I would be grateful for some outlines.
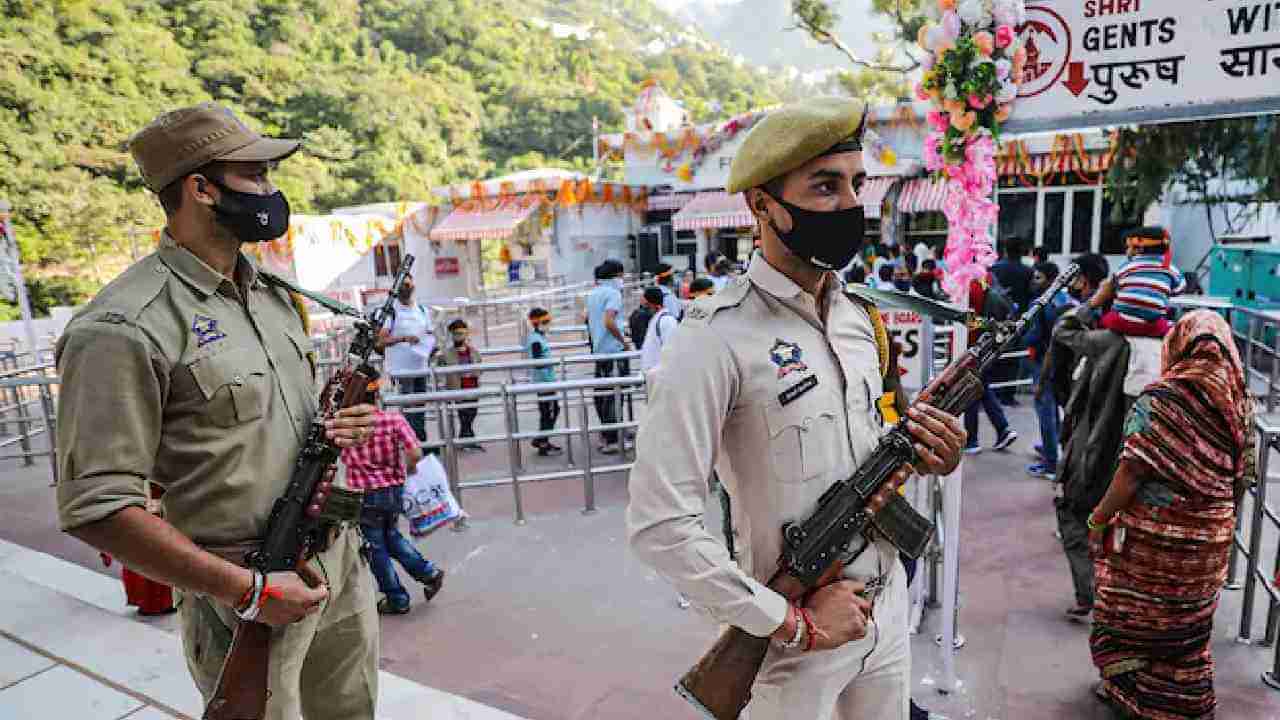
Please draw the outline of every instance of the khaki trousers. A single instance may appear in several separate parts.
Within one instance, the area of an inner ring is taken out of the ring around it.
[[[780,650],[776,644],[771,645],[760,680],[753,687],[751,700],[744,715],[745,720],[908,720],[911,677],[909,636],[907,632],[909,606],[905,572],[895,555],[891,561],[896,565],[890,583],[876,600],[866,636],[835,651],[815,653],[799,653]]]
[[[314,569],[327,579],[330,594],[320,611],[295,624],[273,630],[268,680],[270,694],[264,720],[374,720],[377,695],[377,676],[379,652],[379,625],[371,574],[360,552],[360,534],[352,528],[342,532],[332,547],[311,561]],[[210,700],[237,621],[232,609],[198,595],[183,592],[179,608],[182,640],[189,670],[206,703]]]

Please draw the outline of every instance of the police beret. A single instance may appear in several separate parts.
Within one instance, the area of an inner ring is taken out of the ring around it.
[[[864,116],[864,103],[849,98],[826,97],[810,99],[781,107],[771,112],[751,130],[732,162],[726,191],[734,193],[762,185],[799,167],[846,141],[857,143],[847,149],[859,149]]]

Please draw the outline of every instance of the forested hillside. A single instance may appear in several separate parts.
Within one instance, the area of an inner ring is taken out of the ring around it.
[[[29,272],[71,301],[115,274],[133,252],[147,252],[151,230],[163,221],[125,150],[126,138],[164,109],[208,99],[228,104],[267,134],[305,137],[308,150],[283,165],[275,176],[298,213],[312,213],[358,203],[425,198],[431,186],[545,164],[585,168],[591,159],[590,127],[594,115],[606,130],[621,129],[622,113],[646,78],[656,78],[700,120],[778,100],[773,81],[735,63],[645,0],[0,0],[0,194],[16,205],[18,236]]]

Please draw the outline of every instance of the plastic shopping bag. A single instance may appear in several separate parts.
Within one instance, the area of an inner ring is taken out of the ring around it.
[[[409,519],[411,534],[416,537],[424,536],[443,526],[454,522],[463,516],[462,510],[450,490],[444,467],[436,456],[428,454],[421,459],[415,471],[406,478],[404,497],[405,512]]]

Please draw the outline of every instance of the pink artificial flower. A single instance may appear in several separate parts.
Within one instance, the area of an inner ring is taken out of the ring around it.
[[[1005,48],[1011,45],[1015,38],[1015,30],[1009,25],[1001,25],[996,29],[995,40],[998,48]]]
[[[922,101],[928,101],[931,96],[922,83],[917,83],[915,86],[915,94],[918,99]]]
[[[993,100],[993,96],[989,94],[983,96],[979,96],[975,94],[970,94],[968,97],[968,103],[970,107],[976,110],[984,109],[990,105]]]
[[[989,31],[982,31],[975,34],[972,39],[980,54],[985,57],[989,57],[993,54],[995,47],[995,38]]]
[[[927,115],[927,121],[930,127],[937,133],[945,133],[950,125],[950,118],[946,113],[936,110],[932,110]]]
[[[942,27],[948,38],[954,40],[960,37],[962,29],[962,23],[958,14],[953,11],[947,11],[942,18]]]

